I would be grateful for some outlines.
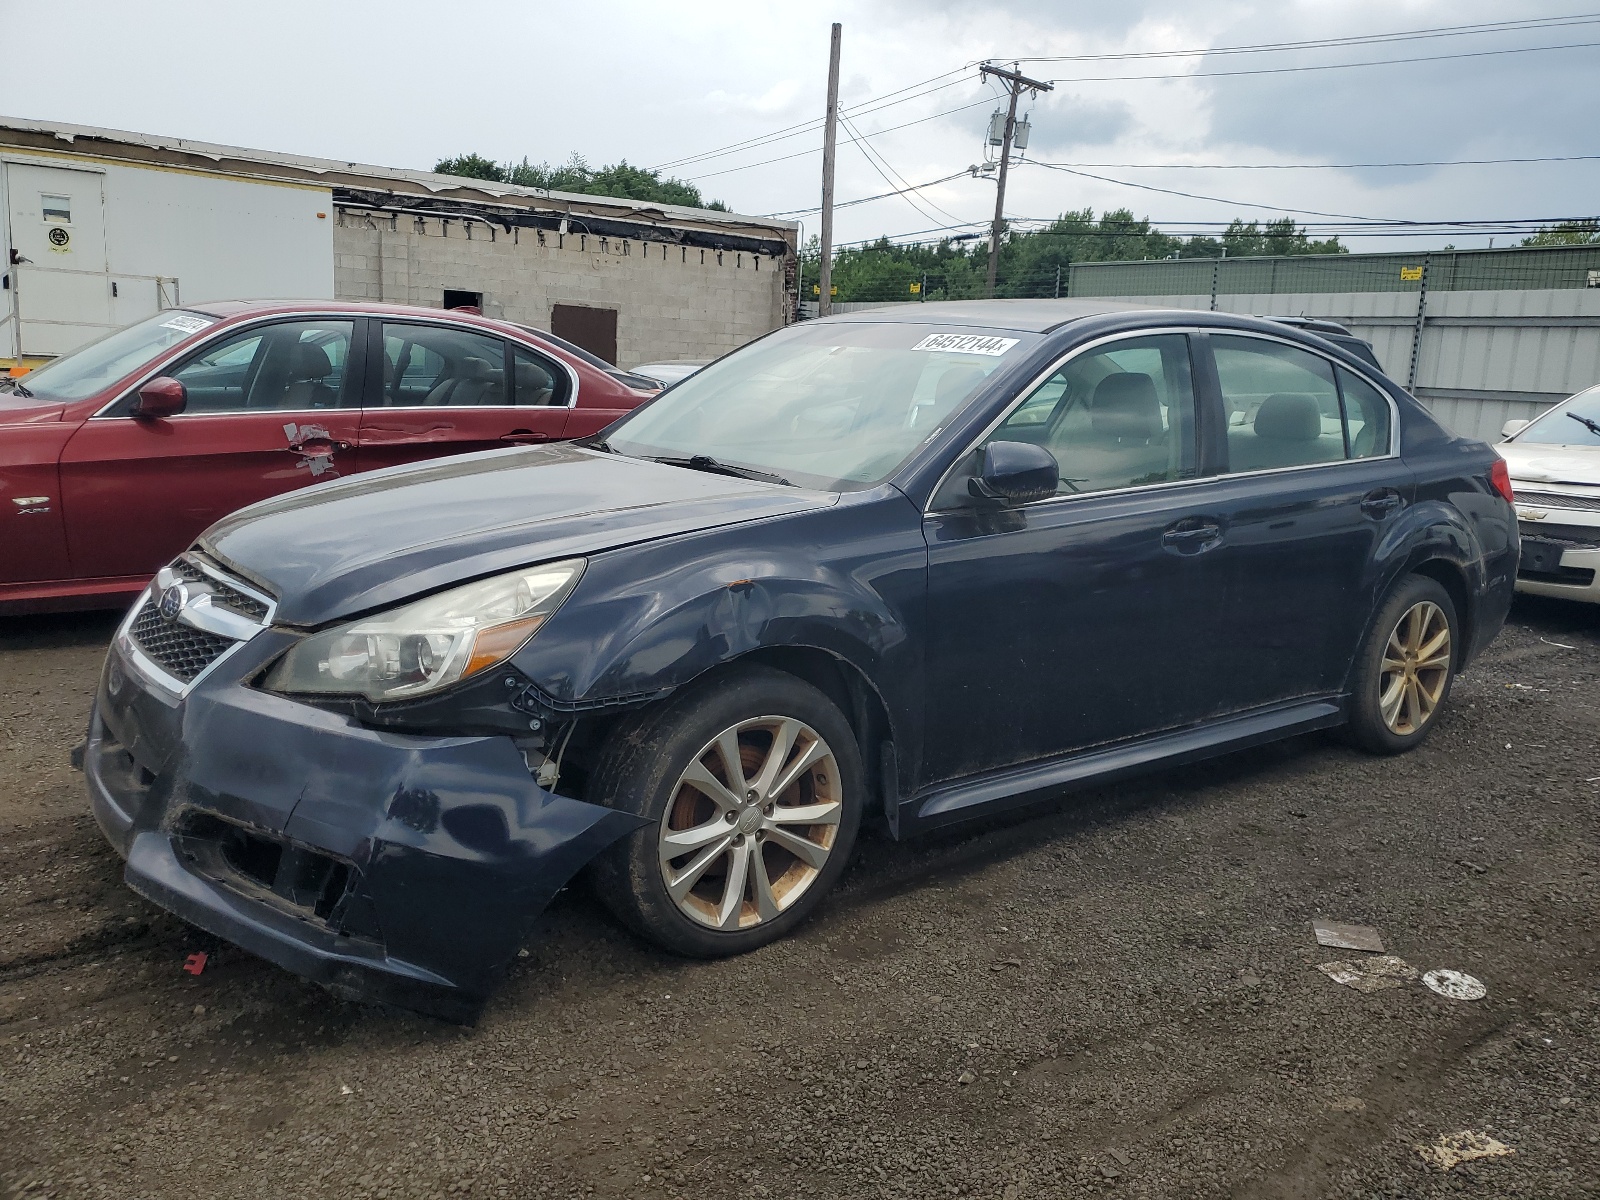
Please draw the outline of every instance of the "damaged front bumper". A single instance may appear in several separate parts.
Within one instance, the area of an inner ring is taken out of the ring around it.
[[[83,755],[91,807],[103,832],[126,861],[125,880],[133,890],[187,921],[348,997],[386,1002],[469,1022],[551,898],[602,848],[640,826],[640,818],[542,790],[509,737],[418,736],[364,728],[351,719],[258,690],[245,684],[294,639],[280,630],[263,629],[189,684],[177,687],[125,636],[132,618],[108,653]]]

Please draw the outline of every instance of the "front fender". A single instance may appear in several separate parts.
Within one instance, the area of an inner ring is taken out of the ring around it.
[[[887,489],[848,496],[838,507],[626,548],[593,557],[578,590],[512,662],[540,688],[556,711],[588,710],[665,695],[718,666],[762,648],[812,647],[836,656],[860,672],[879,695],[898,740],[920,730],[922,663],[916,630],[925,608],[927,553],[916,511],[900,493]]]

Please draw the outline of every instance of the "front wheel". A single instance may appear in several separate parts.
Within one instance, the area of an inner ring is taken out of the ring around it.
[[[627,925],[672,951],[698,957],[716,957],[746,952],[783,935],[807,917],[842,873],[855,839],[863,806],[864,779],[853,731],[836,706],[815,687],[782,672],[761,666],[733,670],[626,724],[613,733],[594,780],[596,801],[643,816],[650,824],[606,852],[594,871],[601,898]]]
[[[1410,576],[1400,583],[1382,607],[1361,650],[1354,670],[1350,720],[1346,732],[1348,740],[1372,753],[1391,754],[1407,751],[1422,741],[1434,725],[1452,686],[1458,655],[1457,618],[1454,604],[1444,586],[1426,576]]]

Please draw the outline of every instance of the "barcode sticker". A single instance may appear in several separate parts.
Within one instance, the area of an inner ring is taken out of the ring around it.
[[[999,357],[1018,344],[1019,339],[973,334],[931,334],[910,348],[915,351],[934,351],[973,354]]]
[[[161,327],[174,329],[187,334],[193,334],[209,327],[213,322],[203,318],[183,313],[178,313],[162,323]]]

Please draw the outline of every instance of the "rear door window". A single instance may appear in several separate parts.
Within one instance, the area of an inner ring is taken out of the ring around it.
[[[1226,410],[1230,471],[1235,473],[1343,461],[1347,456],[1346,434],[1334,368],[1328,360],[1304,350],[1273,340],[1213,334],[1210,338]]]
[[[507,385],[507,343],[498,338],[451,326],[384,322],[382,331],[384,356],[383,403],[385,407],[496,407],[510,404],[510,389]]]

